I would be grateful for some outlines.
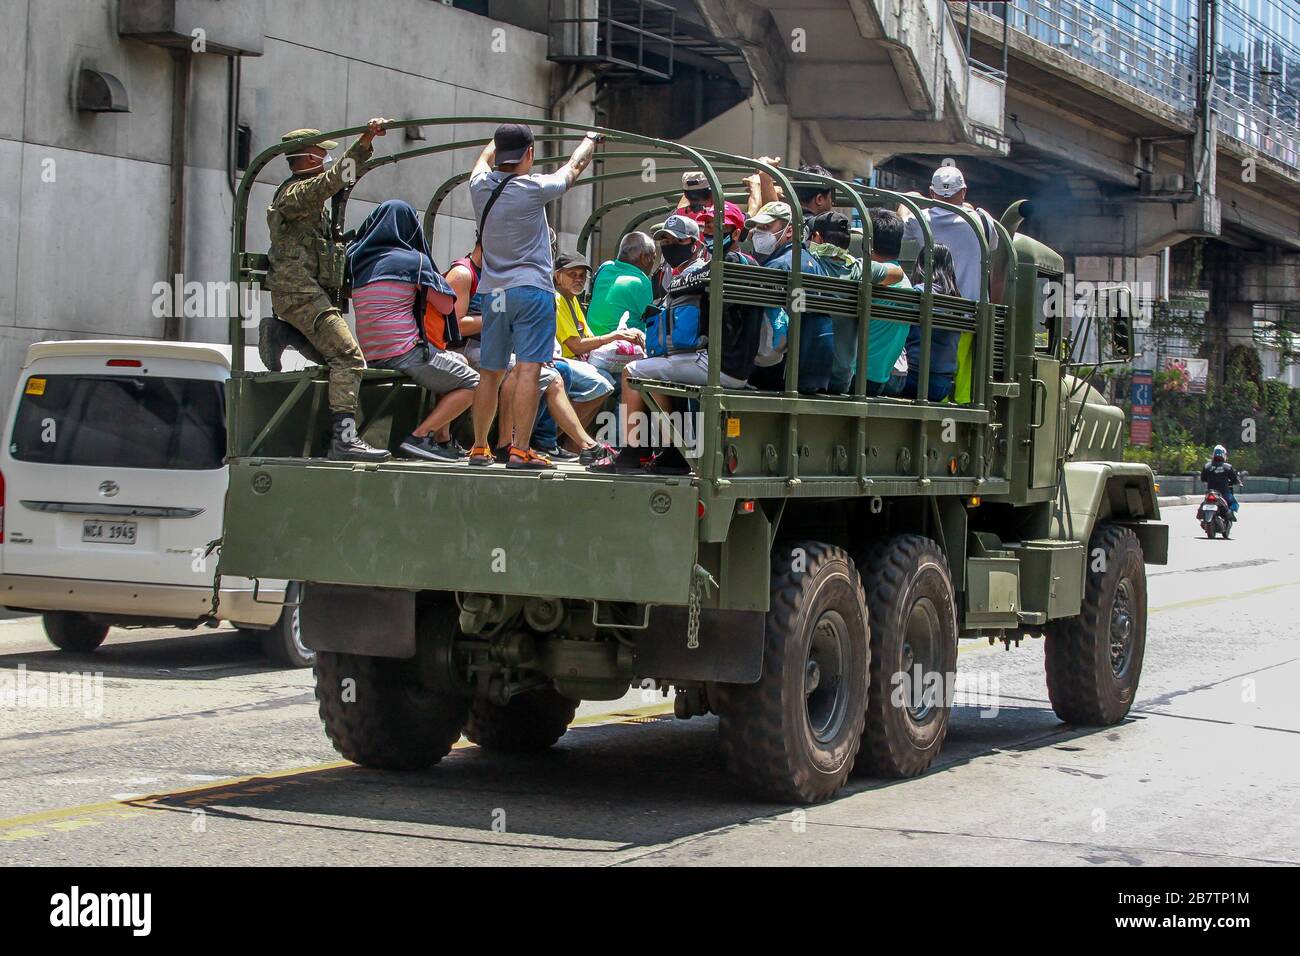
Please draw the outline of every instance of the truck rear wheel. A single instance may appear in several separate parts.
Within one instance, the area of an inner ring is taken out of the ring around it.
[[[1147,611],[1145,569],[1141,545],[1133,531],[1113,525],[1101,525],[1094,531],[1089,544],[1088,568],[1080,615],[1048,623],[1045,652],[1048,694],[1056,715],[1068,723],[1098,726],[1115,725],[1127,715],[1135,698],[1144,656]]]
[[[869,630],[867,608],[857,571],[845,550],[818,542],[803,542],[780,548],[773,561],[771,606],[765,621],[765,649],[762,678],[754,685],[727,685],[718,728],[728,766],[759,796],[786,802],[813,803],[830,797],[845,785],[860,744],[866,706],[869,659]]]
[[[958,632],[955,595],[946,558],[935,540],[907,533],[884,541],[872,548],[862,561],[862,572],[872,624],[870,684],[863,741],[857,760],[859,770],[878,776],[901,778],[916,776],[929,767],[941,749],[951,718],[949,685],[956,670]]]
[[[377,769],[420,770],[440,761],[458,740],[469,713],[470,698],[434,688],[422,680],[417,659],[394,659],[318,651],[313,665],[320,716],[330,740],[341,755],[360,765]],[[420,621],[424,629],[430,625],[430,611]]]
[[[477,697],[471,705],[464,735],[471,741],[486,750],[514,753],[537,752],[551,747],[564,735],[573,719],[579,702],[561,695],[552,687],[542,687],[514,696],[504,707]]]
[[[49,611],[42,614],[43,627],[50,642],[63,651],[87,653],[99,647],[106,638],[109,629],[108,625],[97,624],[84,615],[74,612]]]

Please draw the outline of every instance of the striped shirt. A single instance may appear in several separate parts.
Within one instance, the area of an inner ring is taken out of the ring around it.
[[[408,351],[421,341],[413,312],[416,290],[415,284],[388,280],[380,280],[352,290],[352,303],[358,341],[366,360],[370,362],[395,357]]]

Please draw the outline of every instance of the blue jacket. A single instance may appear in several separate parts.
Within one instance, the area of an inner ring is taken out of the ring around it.
[[[808,394],[827,391],[829,385],[834,358],[832,318],[824,313],[803,312],[800,334],[799,375],[798,388],[800,392]],[[760,260],[760,265],[788,272],[792,271],[793,243],[787,243],[780,247],[765,261]],[[823,276],[833,275],[822,262],[800,245],[801,273]]]

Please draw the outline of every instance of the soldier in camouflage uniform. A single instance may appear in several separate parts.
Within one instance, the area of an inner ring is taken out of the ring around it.
[[[308,146],[286,156],[294,174],[278,188],[268,212],[270,240],[267,286],[278,321],[273,318],[263,321],[259,348],[265,366],[274,370],[280,367],[280,354],[298,330],[330,368],[328,398],[333,418],[333,431],[328,457],[335,460],[380,461],[390,458],[389,451],[374,448],[360,439],[357,421],[360,374],[365,365],[363,354],[334,299],[343,285],[346,262],[343,245],[334,241],[324,203],[354,180],[361,166],[371,155],[373,137],[384,134],[384,118],[369,121],[368,129],[351,145],[340,162],[326,168],[327,151],[338,146],[331,140]],[[320,130],[298,129],[284,135],[282,142],[319,134]]]

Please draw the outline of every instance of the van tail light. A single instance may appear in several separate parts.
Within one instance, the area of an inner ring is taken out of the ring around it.
[[[0,544],[4,544],[4,519],[5,493],[5,482],[3,472],[0,470]]]
[[[127,359],[111,359],[106,362],[106,367],[118,367],[141,368],[143,364],[141,360]]]

